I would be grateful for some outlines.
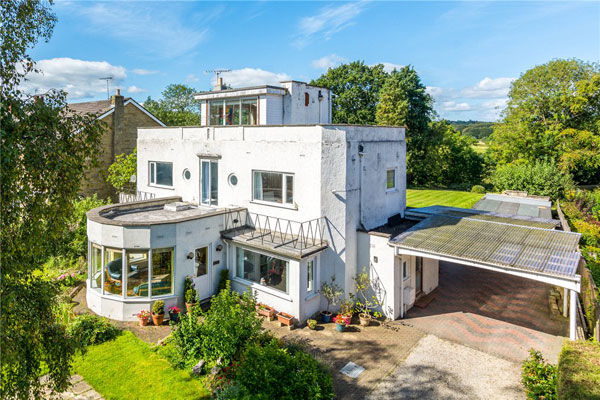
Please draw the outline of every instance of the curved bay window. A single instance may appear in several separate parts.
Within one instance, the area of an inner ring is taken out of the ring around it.
[[[288,276],[289,264],[287,261],[237,247],[236,250],[236,273],[237,277],[279,290],[286,293],[288,292],[288,284],[287,280]]]
[[[109,248],[90,243],[89,250],[89,287],[105,294],[121,296],[128,298],[145,298],[169,295],[173,295],[174,248],[162,248],[147,250],[134,250]]]

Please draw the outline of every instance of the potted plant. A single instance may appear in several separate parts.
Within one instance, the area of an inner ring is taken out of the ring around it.
[[[313,319],[308,319],[307,321],[307,325],[311,330],[315,330],[317,325],[317,321]]]
[[[150,311],[146,310],[141,310],[140,312],[136,314],[137,317],[141,326],[147,326],[149,323],[151,316],[151,315]]]
[[[368,326],[370,323],[372,318],[371,313],[371,309],[372,309],[380,304],[376,296],[369,296],[368,291],[372,289],[372,283],[368,273],[364,267],[362,272],[357,274],[353,279],[355,283],[356,295],[350,295],[357,300],[355,300],[356,311],[359,315],[360,326]],[[380,312],[374,312],[373,315],[378,318],[382,315]]]
[[[321,311],[321,317],[323,322],[326,323],[330,322],[332,313],[329,310],[331,305],[335,305],[340,300],[343,293],[343,289],[335,283],[335,276],[332,275],[330,283],[325,282],[321,285],[320,294],[326,299],[327,303],[327,308],[325,311]]]
[[[155,325],[158,326],[162,325],[164,317],[164,301],[160,300],[156,300],[158,301],[155,301],[152,307],[152,318]]]
[[[344,328],[344,327],[348,326],[347,322],[341,314],[337,314],[334,320],[336,326],[336,330],[339,332],[343,332]]]
[[[273,321],[274,320],[275,312],[274,308],[271,307],[267,305],[260,303],[259,302],[256,306],[257,314],[261,316],[263,316],[269,319],[269,321]]]
[[[277,315],[277,319],[280,324],[280,326],[287,326],[291,328],[292,328],[293,324],[294,316],[286,313],[284,312],[279,312]]]
[[[346,326],[350,324],[352,319],[354,307],[354,302],[350,299],[348,299],[340,303],[340,313],[346,322]],[[352,296],[352,294],[349,295]]]
[[[184,294],[186,310],[189,313],[191,313],[195,305],[196,305],[197,293],[193,286],[193,283],[190,277],[186,277],[184,285]]]
[[[171,321],[175,323],[178,323],[179,321],[180,314],[181,310],[176,306],[170,306],[168,310],[170,322]]]

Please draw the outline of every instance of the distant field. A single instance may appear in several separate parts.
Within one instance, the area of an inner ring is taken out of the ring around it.
[[[433,190],[407,189],[407,207],[425,207],[434,205],[438,205],[465,208],[471,208],[484,194],[480,194],[460,191],[444,190]]]
[[[479,154],[483,154],[486,152],[489,147],[487,144],[482,141],[477,142],[477,143],[472,145],[472,148]]]

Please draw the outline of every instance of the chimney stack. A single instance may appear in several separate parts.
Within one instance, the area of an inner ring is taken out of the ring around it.
[[[226,89],[226,88],[223,82],[223,78],[219,76],[217,79],[217,82],[215,86],[214,87],[214,91],[220,91]]]
[[[114,108],[113,119],[113,135],[118,136],[123,134],[124,126],[124,97],[120,93],[120,89],[116,88],[115,95],[111,96],[111,104]]]

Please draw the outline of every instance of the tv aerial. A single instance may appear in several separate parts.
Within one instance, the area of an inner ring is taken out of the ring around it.
[[[107,92],[107,97],[110,101],[109,83],[113,78],[112,76],[108,77],[99,78],[99,80],[106,80]]]
[[[206,73],[213,73],[216,75],[216,79],[218,80],[220,76],[221,73],[227,72],[231,72],[231,69],[217,69],[213,70],[207,70]]]

